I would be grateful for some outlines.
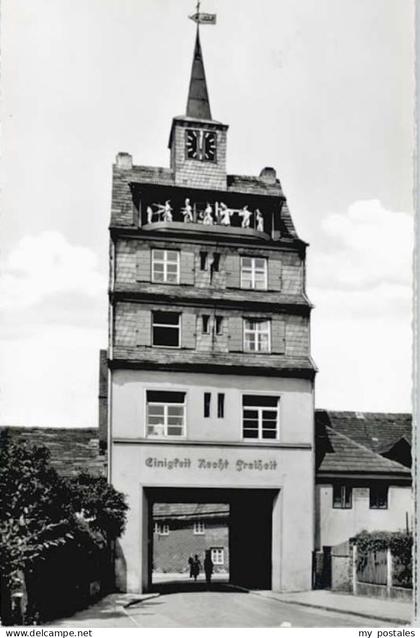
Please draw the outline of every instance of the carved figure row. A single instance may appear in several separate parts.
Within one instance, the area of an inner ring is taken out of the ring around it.
[[[202,210],[198,215],[198,219],[195,219],[193,208],[188,197],[180,211],[183,217],[184,223],[201,223],[205,225],[216,225],[231,226],[231,216],[236,215],[242,218],[241,228],[249,228],[251,224],[251,217],[254,215],[255,226],[258,231],[264,232],[264,219],[262,214],[258,208],[254,212],[249,210],[247,205],[240,209],[229,208],[224,202],[216,202],[214,212],[212,206],[208,202],[203,212]],[[170,204],[170,200],[166,200],[164,204],[155,203],[147,207],[147,223],[155,223],[156,221],[173,222],[173,210]],[[152,206],[157,209],[153,210]]]

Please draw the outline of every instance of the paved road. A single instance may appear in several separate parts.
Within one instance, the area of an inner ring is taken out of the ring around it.
[[[179,591],[179,583],[175,589],[168,585],[163,587],[159,597],[149,599],[125,609],[115,604],[116,600],[115,595],[70,618],[49,624],[56,626],[97,628],[102,627],[122,628],[127,627],[162,628],[185,627],[276,627],[286,626],[303,627],[385,627],[390,625],[376,621],[345,614],[303,607],[235,590],[222,584],[214,584],[209,591],[204,584],[198,583],[194,586],[190,584]]]

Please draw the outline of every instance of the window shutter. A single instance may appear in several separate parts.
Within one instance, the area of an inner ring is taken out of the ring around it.
[[[194,271],[195,255],[193,252],[189,252],[181,251],[180,262],[181,262],[181,266],[180,280],[182,284],[194,285]]]
[[[237,255],[227,255],[225,259],[226,283],[227,287],[236,288],[240,288],[240,257]]]
[[[229,351],[243,352],[243,321],[242,317],[229,317]]]
[[[276,353],[285,354],[285,321],[280,319],[272,319],[271,324],[271,352]]]
[[[282,273],[282,264],[280,260],[268,259],[268,289],[273,290],[280,291],[282,287],[282,283],[281,279]]]
[[[196,315],[192,313],[184,312],[182,315],[182,332],[181,336],[182,340],[182,347],[184,348],[195,349],[196,345],[196,323],[197,319]]]
[[[138,310],[136,314],[136,346],[151,346],[151,312],[148,310]]]
[[[142,247],[137,248],[136,269],[136,281],[144,281],[151,282],[151,253],[150,249]]]

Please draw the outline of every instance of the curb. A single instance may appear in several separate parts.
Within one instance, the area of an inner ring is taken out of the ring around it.
[[[338,609],[332,606],[309,603],[282,598],[264,593],[265,594],[260,593],[256,590],[251,590],[244,587],[237,586],[233,586],[246,592],[262,598],[266,598],[271,600],[275,600],[281,603],[323,610],[337,613],[346,614],[369,619],[395,624],[410,626],[412,621],[405,619],[393,617],[385,617],[374,614],[368,614],[364,612]]]
[[[126,609],[134,606],[138,604],[143,602],[143,601],[159,597],[161,593],[149,593],[151,594],[146,594],[140,595],[127,602],[126,603],[121,605],[124,609]]]

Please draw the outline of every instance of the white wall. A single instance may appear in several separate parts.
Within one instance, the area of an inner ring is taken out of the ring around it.
[[[319,510],[317,517],[319,528],[319,546],[333,546],[346,541],[351,537],[363,530],[372,531],[397,531],[406,529],[406,513],[408,512],[411,527],[413,506],[412,499],[412,492],[410,486],[390,486],[388,493],[388,509],[369,509],[369,487],[353,487],[352,509],[334,509],[332,505],[333,491],[332,485],[318,485]]]
[[[146,444],[125,442],[112,444],[112,482],[115,488],[128,496],[129,511],[126,530],[121,540],[121,546],[127,571],[127,589],[132,592],[143,591],[146,580],[144,556],[146,551],[145,519],[146,513],[142,487],[164,486],[184,488],[215,488],[250,489],[267,488],[280,490],[273,511],[273,588],[277,591],[305,590],[311,588],[311,565],[313,545],[313,458],[311,449],[255,448],[241,445],[224,447],[200,445]],[[187,467],[175,465],[170,469],[150,463],[149,459],[173,461],[177,459],[191,461]],[[249,468],[238,471],[237,460],[252,463],[259,460],[269,465],[266,469]],[[216,463],[220,460],[228,461],[228,465],[203,469],[198,461],[202,458]]]
[[[146,389],[160,389],[186,391],[187,395],[186,436],[187,440],[240,441],[242,437],[242,393],[267,393],[280,395],[280,442],[297,443],[313,443],[313,409],[312,382],[305,380],[287,379],[270,377],[205,374],[131,370],[117,370],[112,372],[112,436],[118,438],[143,438],[145,434],[145,419]],[[203,413],[204,392],[212,392],[211,411],[211,418],[204,418]],[[225,417],[221,419],[217,418],[217,393],[225,393]]]

